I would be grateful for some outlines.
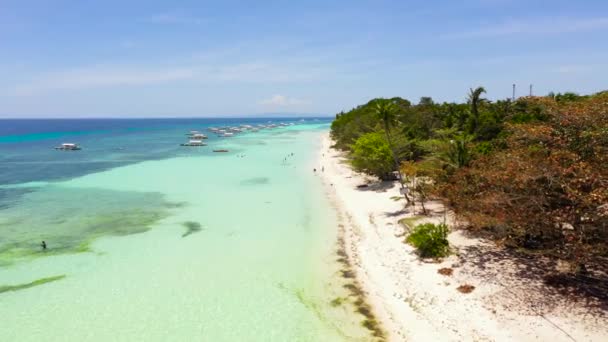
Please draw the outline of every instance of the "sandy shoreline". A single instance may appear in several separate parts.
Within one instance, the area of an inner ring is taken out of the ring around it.
[[[399,195],[398,185],[374,183],[369,188],[357,189],[358,184],[373,182],[372,178],[353,172],[338,151],[331,149],[330,135],[325,133],[319,153],[318,172],[326,186],[327,195],[337,210],[346,252],[357,279],[376,317],[390,341],[548,341],[597,341],[608,340],[608,320],[604,311],[592,311],[541,291],[543,283],[518,276],[520,266],[507,258],[501,259],[499,251],[489,243],[466,237],[459,230],[450,234],[450,243],[458,252],[439,263],[421,262],[411,246],[403,243],[404,227],[397,221],[415,215],[410,208],[403,211],[403,200],[395,200]],[[428,203],[433,214],[420,220],[442,222],[446,218],[441,203]],[[466,295],[455,289],[462,284],[474,285],[476,290]],[[453,269],[453,276],[438,275],[438,269],[445,267]]]

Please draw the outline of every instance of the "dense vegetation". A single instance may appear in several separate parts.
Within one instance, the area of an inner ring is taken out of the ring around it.
[[[471,230],[481,232],[507,246],[532,250],[569,261],[573,271],[584,272],[592,259],[596,261],[608,256],[608,91],[586,96],[569,93],[491,102],[484,98],[485,89],[480,87],[469,92],[466,103],[437,103],[425,96],[415,105],[401,98],[375,99],[348,112],[338,114],[330,129],[337,148],[350,152],[354,167],[384,179],[400,177],[410,190],[405,196],[408,204],[422,203],[431,197],[442,198]]]

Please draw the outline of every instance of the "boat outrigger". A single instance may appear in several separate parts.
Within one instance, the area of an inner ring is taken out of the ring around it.
[[[215,149],[217,150],[213,150],[213,152],[222,153],[229,152],[229,150],[225,149]]]
[[[55,147],[56,150],[67,150],[65,151],[72,150],[81,150],[81,147],[74,143],[63,143],[59,146]]]

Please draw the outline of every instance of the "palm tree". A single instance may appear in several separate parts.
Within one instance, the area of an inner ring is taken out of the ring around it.
[[[399,175],[399,179],[401,186],[402,192],[408,204],[411,203],[410,199],[406,192],[400,167],[393,145],[390,133],[390,130],[394,125],[396,121],[396,116],[397,108],[394,103],[390,100],[379,100],[376,105],[374,111],[378,119],[381,120],[385,134],[386,139],[390,149],[395,165],[395,167]]]
[[[445,151],[444,159],[447,164],[453,168],[456,169],[468,166],[472,159],[472,156],[469,144],[472,140],[472,137],[467,135],[460,135],[449,141],[449,143],[446,153]]]
[[[475,89],[470,89],[470,92],[468,96],[468,101],[471,106],[471,120],[470,133],[474,133],[477,128],[479,120],[479,105],[487,100],[480,96],[487,91],[483,87],[479,87]]]

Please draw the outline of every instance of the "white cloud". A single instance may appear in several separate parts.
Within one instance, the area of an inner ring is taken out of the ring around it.
[[[608,17],[586,18],[570,18],[558,17],[554,18],[547,17],[543,18],[533,18],[527,21],[519,20],[510,20],[497,25],[490,25],[477,28],[473,30],[451,33],[443,35],[444,38],[469,38],[488,37],[529,34],[541,34],[539,35],[570,33],[590,31],[604,30],[608,29]]]
[[[89,88],[120,86],[131,86],[156,84],[180,80],[190,79],[194,77],[194,71],[190,69],[162,69],[152,70],[121,68],[87,67],[89,68],[73,69],[46,74],[27,83],[14,87],[11,93],[17,96],[22,96],[33,95],[42,92],[57,90],[69,90]]]
[[[287,107],[300,105],[308,103],[303,100],[282,95],[277,94],[267,99],[261,100],[259,103],[260,105],[276,107]]]
[[[187,65],[174,63],[166,66],[156,65],[139,66],[125,65],[94,65],[35,74],[30,77],[21,76],[10,85],[3,89],[3,94],[11,96],[30,96],[39,94],[64,90],[76,90],[97,88],[128,87],[144,86],[158,84],[185,82],[194,82],[198,84],[214,85],[221,84],[282,84],[307,83],[325,79],[331,73],[313,65],[290,64],[286,65],[274,63],[256,62],[229,64],[219,64],[213,63],[205,64],[199,62]],[[288,103],[294,104],[295,99],[289,99]]]

